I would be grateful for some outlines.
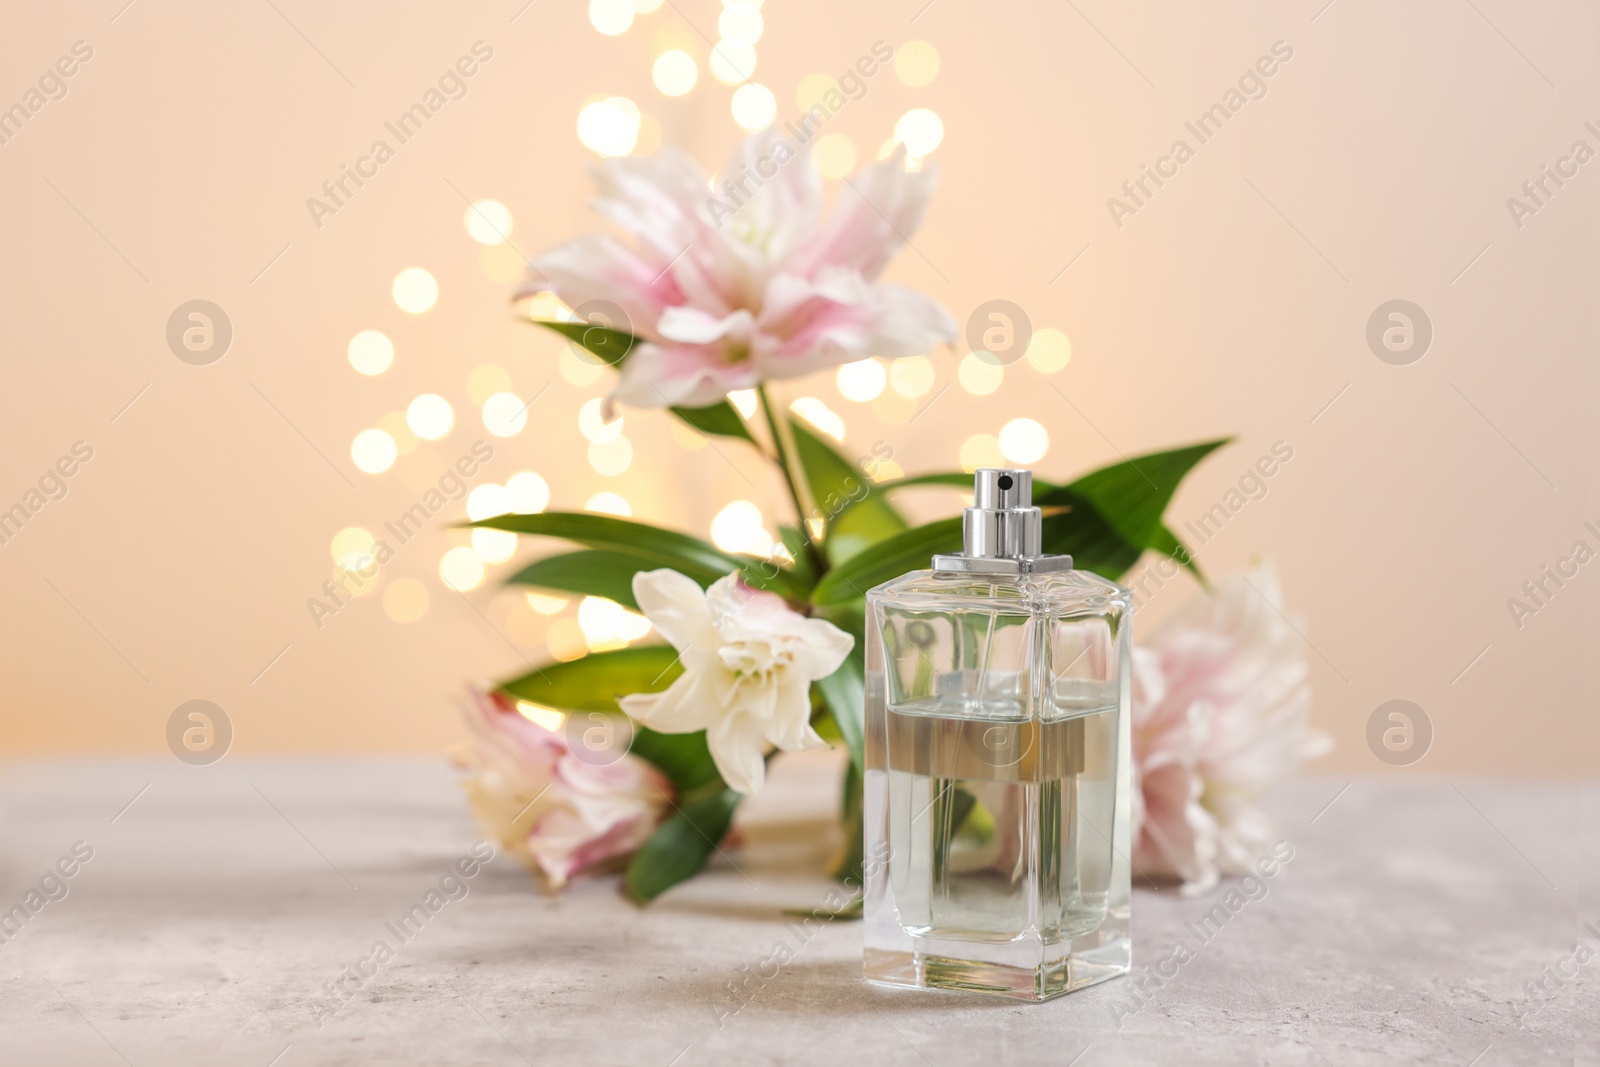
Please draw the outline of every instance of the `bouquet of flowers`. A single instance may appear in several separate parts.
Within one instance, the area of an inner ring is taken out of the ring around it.
[[[581,238],[535,259],[520,297],[552,292],[571,313],[538,322],[618,372],[606,404],[665,409],[699,433],[760,450],[782,482],[795,514],[768,558],[729,553],[696,536],[610,515],[574,512],[503,515],[473,525],[571,542],[575,549],[537,560],[510,579],[525,586],[608,599],[644,615],[662,640],[545,665],[474,695],[469,717],[477,740],[463,755],[470,801],[491,833],[558,887],[580,871],[626,862],[625,889],[642,903],[697,873],[720,848],[742,799],[760,789],[771,754],[835,744],[850,750],[843,784],[847,847],[834,872],[860,884],[864,592],[961,546],[960,516],[912,526],[894,500],[902,490],[925,485],[971,486],[969,472],[941,471],[896,478],[881,455],[852,458],[772,401],[766,383],[861,359],[917,356],[958,339],[952,318],[930,298],[878,279],[891,256],[917,228],[937,179],[936,166],[908,172],[902,149],[858,176],[824,223],[819,176],[808,157],[784,158],[771,131],[747,139],[724,173],[755,180],[723,184],[739,210],[731,219],[708,208],[709,176],[683,155],[608,159],[599,164],[597,211],[636,237],[632,247],[607,234]],[[1153,649],[1139,651],[1134,759],[1142,767],[1135,872],[1203,885],[1247,860],[1263,826],[1252,800],[1314,749],[1303,659],[1278,611],[1275,579],[1265,572],[1226,583],[1181,617]],[[1151,551],[1200,572],[1162,516],[1179,482],[1225,438],[1139,456],[1057,484],[1035,477],[1035,503],[1044,508],[1044,552],[1072,554],[1078,566],[1116,579]],[[758,401],[749,420],[727,398],[748,389]]]

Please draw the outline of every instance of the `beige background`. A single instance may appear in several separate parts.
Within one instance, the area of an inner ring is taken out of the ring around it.
[[[346,524],[378,529],[483,434],[465,379],[481,363],[505,366],[524,397],[553,382],[483,477],[537,470],[566,508],[605,488],[627,496],[638,515],[701,533],[723,502],[745,496],[779,518],[784,498],[753,456],[682,451],[659,414],[628,415],[636,462],[616,479],[589,470],[575,414],[590,395],[555,374],[558,345],[510,316],[507,282],[490,280],[462,224],[463,196],[498,198],[515,213],[514,244],[527,254],[596,227],[574,119],[592,94],[627,94],[661,125],[662,137],[716,168],[738,138],[728,95],[703,72],[715,2],[674,0],[617,38],[601,37],[572,0],[456,5],[196,3],[111,1],[14,11],[0,40],[0,102],[11,103],[80,38],[95,56],[0,154],[4,323],[0,505],[10,506],[78,439],[95,456],[0,555],[0,725],[8,752],[160,752],[172,708],[205,697],[229,712],[238,753],[437,750],[459,733],[450,698],[464,679],[507,674],[546,656],[527,610],[492,579],[464,598],[441,587],[436,564],[453,537],[439,529],[405,547],[382,575],[426,582],[433,604],[422,622],[397,625],[369,595],[315,629],[304,603],[330,575],[329,537]],[[1424,706],[1437,732],[1427,760],[1402,773],[1582,774],[1593,768],[1593,566],[1518,631],[1505,602],[1600,518],[1593,488],[1594,162],[1519,230],[1504,201],[1582,136],[1595,108],[1596,18],[1591,5],[1354,1],[1209,5],[994,5],[769,1],[757,75],[791,118],[800,78],[843,69],[876,41],[929,40],[943,57],[937,80],[914,90],[885,72],[831,124],[870,154],[909,107],[933,107],[945,121],[942,192],[890,277],[939,298],[960,322],[983,300],[1005,297],[1072,337],[1073,362],[1053,378],[1071,404],[1023,364],[988,398],[951,389],[915,425],[888,424],[819,377],[801,385],[845,416],[853,453],[887,440],[908,471],[955,467],[961,440],[1027,414],[1053,436],[1040,474],[1058,477],[1141,451],[1234,431],[1240,440],[1202,467],[1173,505],[1178,523],[1207,510],[1275,440],[1290,442],[1295,458],[1200,556],[1216,572],[1269,551],[1310,637],[1318,720],[1340,744],[1325,767],[1382,772],[1363,739],[1368,715],[1397,696]],[[479,38],[495,49],[463,100],[450,104],[320,231],[304,203]],[[1119,230],[1104,203],[1280,39],[1295,52],[1254,101]],[[458,429],[374,477],[350,463],[351,438],[426,390],[451,399]],[[1371,310],[1394,297],[1420,303],[1437,332],[1426,358],[1407,368],[1380,363],[1363,340]],[[163,340],[168,314],[195,297],[224,306],[236,331],[228,356],[210,367],[181,364]],[[665,98],[648,81],[653,37],[665,31],[701,58],[702,83],[682,101]],[[346,364],[345,343],[366,327],[390,334],[398,359],[385,376],[363,379]],[[440,282],[438,306],[418,317],[396,309],[388,285],[405,266],[426,266]],[[1172,586],[1150,605],[1153,618],[1186,593]],[[940,354],[941,386],[961,353]]]

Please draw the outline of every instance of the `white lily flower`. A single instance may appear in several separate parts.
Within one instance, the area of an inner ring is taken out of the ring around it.
[[[759,790],[764,780],[764,753],[769,744],[788,751],[827,746],[811,727],[810,684],[835,672],[853,647],[855,638],[826,621],[808,618],[791,610],[780,596],[743,585],[735,572],[703,591],[695,581],[669,568],[635,574],[632,587],[639,607],[665,639],[678,650],[685,672],[663,692],[622,697],[621,706],[632,718],[662,733],[707,732],[708,747],[728,787],[748,795]]]

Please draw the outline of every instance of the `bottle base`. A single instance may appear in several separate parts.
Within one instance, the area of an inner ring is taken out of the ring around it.
[[[1030,967],[919,952],[867,948],[865,955],[866,979],[872,983],[903,988],[934,988],[966,991],[1037,1002],[1045,1001],[1129,973],[1131,966],[1131,944],[1126,938],[1085,951],[1075,952]]]

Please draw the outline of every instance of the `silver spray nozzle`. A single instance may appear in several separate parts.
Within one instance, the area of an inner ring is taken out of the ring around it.
[[[963,517],[963,553],[966,557],[1013,559],[1041,556],[1042,514],[1039,508],[1032,506],[1032,477],[1030,471],[1023,469],[980,469],[974,472],[974,506],[965,510]]]

